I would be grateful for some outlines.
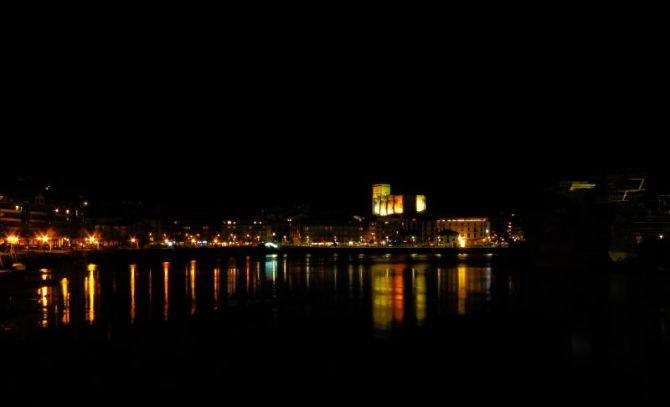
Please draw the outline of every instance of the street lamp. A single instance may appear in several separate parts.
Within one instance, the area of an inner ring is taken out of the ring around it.
[[[13,248],[16,243],[17,245],[19,241],[19,237],[15,235],[10,235],[7,237],[7,241],[10,245],[10,253],[13,253]]]
[[[44,244],[49,244],[49,250],[51,250],[50,240],[48,236],[49,235],[42,235],[38,236],[38,241],[40,241]]]

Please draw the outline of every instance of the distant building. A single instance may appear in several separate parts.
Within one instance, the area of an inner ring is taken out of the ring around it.
[[[406,215],[412,215],[424,212],[426,211],[426,199],[425,195],[391,195],[391,184],[374,184],[372,187],[372,215],[377,216]]]
[[[490,244],[491,223],[488,218],[441,218],[436,221],[436,227],[438,236],[445,231],[452,231],[458,233],[458,245],[461,247],[473,247],[482,246]]]
[[[8,197],[0,195],[0,233],[7,233],[20,231],[22,223],[22,208],[19,203],[9,200]]]

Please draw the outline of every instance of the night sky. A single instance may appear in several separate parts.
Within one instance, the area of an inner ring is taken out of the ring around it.
[[[579,177],[611,171],[648,169],[652,182],[668,189],[667,152],[654,141],[667,136],[667,106],[658,102],[668,93],[664,62],[659,53],[629,37],[609,38],[552,35],[541,40],[530,35],[507,39],[469,34],[442,41],[412,36],[310,39],[285,42],[270,37],[222,44],[216,49],[194,42],[150,43],[108,39],[96,45],[76,43],[55,47],[47,38],[29,58],[14,60],[12,82],[7,85],[6,134],[3,139],[4,182],[17,174],[41,176],[63,189],[80,192],[97,199],[132,199],[161,204],[173,210],[203,212],[238,212],[308,201],[315,206],[367,212],[371,182],[391,182],[395,193],[425,193],[432,211],[467,213],[515,208],[534,198],[536,190],[562,177]]]

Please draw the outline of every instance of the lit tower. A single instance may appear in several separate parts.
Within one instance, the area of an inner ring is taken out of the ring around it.
[[[372,211],[373,215],[380,216],[386,216],[386,197],[390,195],[391,191],[391,187],[390,184],[373,184],[372,189]]]

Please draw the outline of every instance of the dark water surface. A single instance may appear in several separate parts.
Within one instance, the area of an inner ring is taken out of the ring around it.
[[[466,256],[436,262],[420,257],[363,256],[352,258],[270,255],[218,260],[128,264],[72,264],[50,269],[28,270],[29,279],[20,284],[0,283],[0,340],[2,360],[2,392],[51,402],[63,397],[71,401],[122,399],[168,400],[176,396],[196,400],[217,399],[219,404],[242,397],[252,402],[392,401],[399,398],[445,402],[463,397],[473,401],[530,400],[540,401],[592,399],[637,400],[666,392],[670,367],[670,275],[658,270],[595,269],[576,267],[564,270],[539,270],[496,260],[488,255],[470,259]]]

